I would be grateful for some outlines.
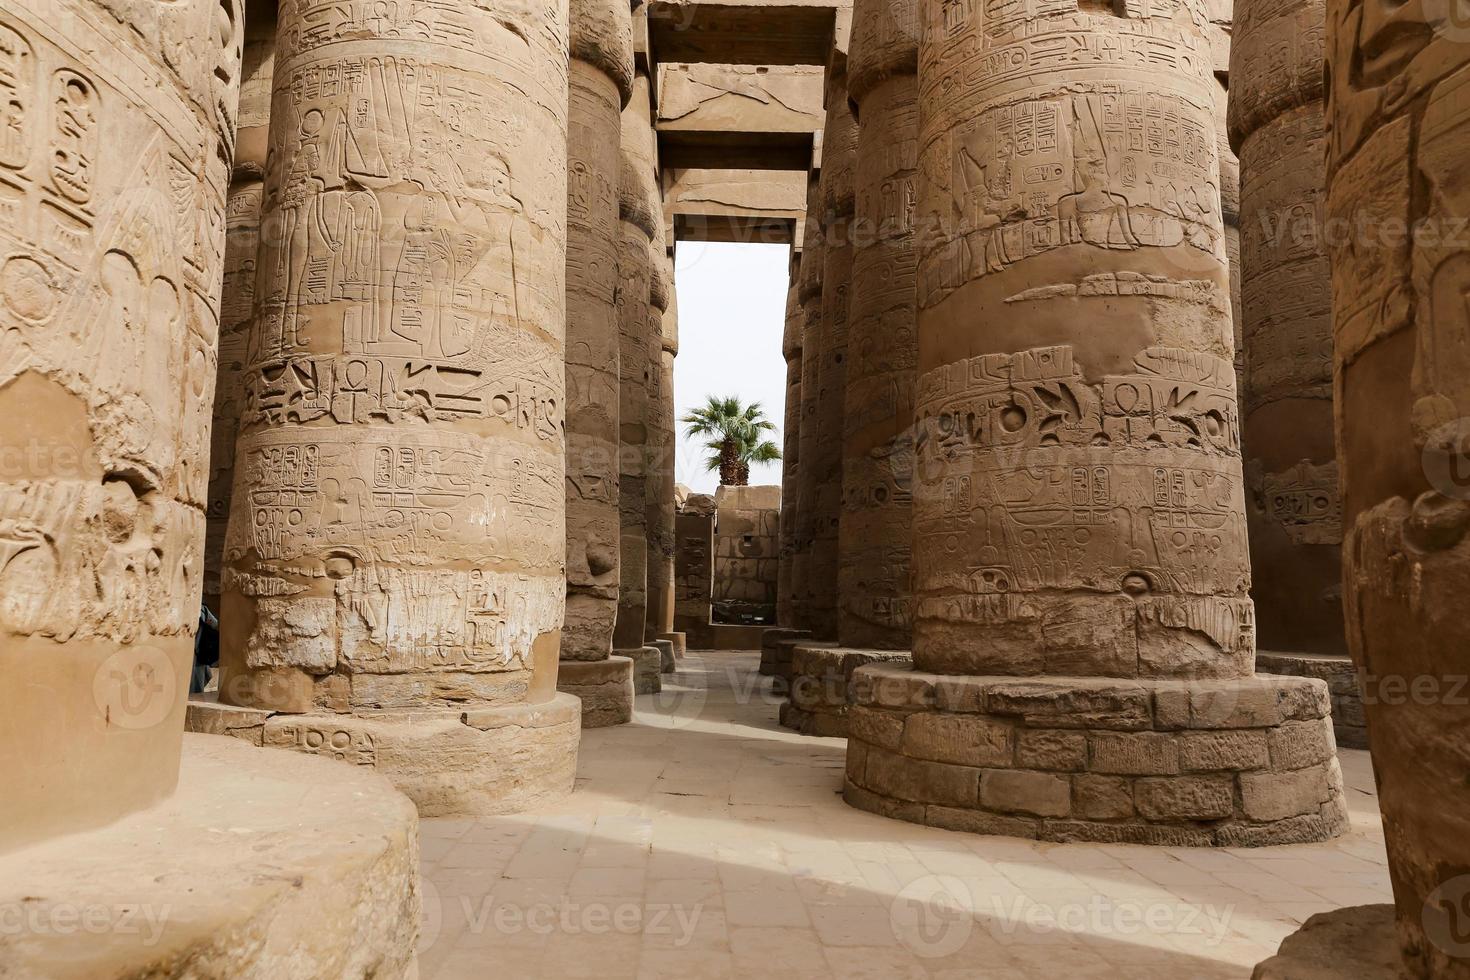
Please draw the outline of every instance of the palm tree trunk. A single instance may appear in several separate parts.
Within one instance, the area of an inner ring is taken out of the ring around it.
[[[750,470],[748,463],[742,461],[738,467],[737,479],[736,486],[747,486],[749,482]]]
[[[725,485],[737,486],[743,484],[739,482],[739,471],[740,465],[738,444],[732,439],[726,439],[723,443],[721,449],[720,474],[720,484]]]

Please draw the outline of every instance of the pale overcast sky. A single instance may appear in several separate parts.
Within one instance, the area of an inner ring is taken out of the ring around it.
[[[736,395],[745,402],[758,401],[778,430],[770,437],[782,447],[786,368],[781,351],[790,251],[787,245],[681,242],[676,249],[676,283],[679,311],[680,350],[675,363],[676,418],[704,402],[709,395]],[[676,479],[696,492],[713,493],[718,484],[718,473],[705,470],[700,442],[686,438],[679,424]],[[779,484],[781,471],[778,463],[753,466],[750,484]]]

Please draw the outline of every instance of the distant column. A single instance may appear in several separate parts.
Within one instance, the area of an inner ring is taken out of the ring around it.
[[[788,287],[782,350],[787,369],[784,406],[781,528],[778,577],[777,623],[784,628],[793,626],[796,614],[794,565],[799,486],[803,320],[798,285],[794,280]]]
[[[822,282],[825,262],[818,175],[814,172],[810,177],[804,223],[802,258],[797,283],[802,338],[801,391],[798,457],[807,463],[799,468],[797,476],[797,509],[794,524],[792,568],[793,628],[810,630],[813,625],[813,593],[820,586],[814,579],[812,562],[817,510],[816,458],[818,451],[818,410],[819,370],[823,343]]]
[[[675,446],[673,382],[674,353],[668,347],[678,348],[676,336],[671,339],[666,332],[674,305],[673,270],[660,220],[659,231],[651,245],[652,276],[649,315],[649,352],[650,362],[647,506],[648,534],[648,613],[644,636],[647,641],[665,639],[673,629],[673,600],[675,516],[673,455]]]
[[[853,282],[847,350],[840,538],[838,642],[843,646],[904,650],[911,645],[911,588],[913,427],[917,353],[913,219],[917,202],[917,151],[918,139],[917,66],[918,22],[916,0],[860,0],[855,6],[847,77],[849,93],[858,110],[859,131],[856,156]]]
[[[1346,655],[1342,605],[1341,510],[1333,419],[1331,268],[1320,232],[1325,189],[1325,146],[1322,69],[1325,10],[1320,2],[1272,3],[1244,0],[1236,7],[1230,128],[1241,162],[1243,328],[1246,353],[1242,399],[1249,535],[1259,648],[1270,651]]]
[[[835,639],[837,633],[839,570],[838,531],[842,506],[843,455],[849,311],[853,255],[854,184],[858,129],[849,104],[846,83],[846,55],[835,51],[828,71],[819,200],[824,238],[821,305],[821,344],[818,349],[815,448],[806,458],[813,468],[809,485],[813,490],[812,543],[809,573],[811,588],[809,627],[817,639]]]

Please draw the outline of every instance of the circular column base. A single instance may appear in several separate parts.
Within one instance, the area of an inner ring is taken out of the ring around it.
[[[20,931],[0,931],[0,972],[8,976],[101,979],[129,977],[265,980],[272,978],[409,977],[417,974],[415,947],[419,931],[418,818],[410,801],[372,773],[293,753],[266,752],[230,738],[185,735],[178,789],[170,799],[101,829],[59,837],[0,857],[0,907],[18,911]]]
[[[661,674],[662,670],[662,652],[657,646],[645,646],[638,648],[615,650],[614,655],[631,659],[634,666],[634,685],[635,693],[640,695],[660,692],[662,688]]]
[[[1347,814],[1328,710],[1328,690],[1321,680],[1260,675],[1233,680],[1205,679],[1184,681],[1053,677],[948,676],[922,673],[890,663],[860,667],[853,674],[844,798],[853,807],[912,822],[958,830],[1051,841],[1199,846],[1256,846],[1320,841],[1340,835],[1347,827]]]
[[[673,642],[666,639],[654,639],[648,641],[649,645],[656,647],[660,650],[660,674],[673,674],[676,669],[676,657]]]
[[[552,803],[571,794],[581,731],[581,704],[575,696],[560,692],[545,703],[453,709],[408,710],[362,714],[284,714],[227,706],[191,697],[185,728],[190,731],[234,735],[258,745],[310,753],[378,771],[415,803],[422,817],[494,815],[519,812]]]
[[[761,657],[759,673],[765,676],[777,676],[789,680],[790,654],[790,645],[782,646],[782,641],[798,641],[811,639],[811,634],[809,630],[777,627],[765,630],[762,634],[761,643]]]
[[[584,729],[610,727],[627,723],[632,720],[634,697],[634,662],[626,657],[615,656],[599,661],[560,661],[557,689],[581,700],[581,725]]]
[[[874,663],[894,663],[900,666],[912,666],[911,652],[803,644],[798,640],[791,648],[788,701],[780,706],[779,721],[782,726],[806,735],[822,737],[848,737],[848,711],[853,701],[850,685],[855,669]]]
[[[1276,955],[1258,964],[1252,975],[1252,980],[1338,980],[1349,977],[1359,980],[1408,980],[1410,975],[1401,959],[1393,904],[1378,904],[1343,908],[1313,915],[1296,931],[1283,940]]]
[[[687,634],[684,632],[671,632],[659,634],[657,638],[661,640],[669,640],[673,645],[673,649],[676,660],[683,660],[687,655]]]
[[[1332,704],[1332,714],[1335,736],[1339,747],[1369,749],[1366,718],[1357,670],[1350,656],[1260,650],[1257,654],[1256,669],[1260,673],[1294,676],[1317,677],[1327,683]]]

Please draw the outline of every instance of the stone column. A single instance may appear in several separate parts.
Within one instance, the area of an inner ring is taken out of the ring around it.
[[[567,23],[556,8],[490,8],[458,3],[437,10],[412,37],[390,16],[327,31],[310,5],[286,5],[279,26],[257,302],[251,330],[223,590],[221,702],[281,713],[265,722],[266,743],[373,762],[430,813],[506,811],[543,802],[570,791],[578,733],[576,699],[555,692],[565,591],[564,389]]]
[[[653,349],[658,343],[650,334],[650,300],[652,284],[651,244],[663,218],[656,206],[649,78],[641,73],[635,77],[632,97],[622,113],[619,176],[620,229],[617,255],[619,282],[617,297],[620,361],[620,586],[613,644],[616,654],[634,659],[636,674],[639,662],[657,658],[657,648],[644,647],[648,600],[647,473],[649,393]]]
[[[143,13],[108,12],[87,2],[0,0],[0,98],[7,119],[0,145],[0,444],[0,667],[7,682],[0,684],[0,774],[6,787],[0,811],[0,851],[108,823],[171,796],[178,780],[184,712],[202,586],[209,422],[214,386],[225,225],[241,42],[237,8],[193,0]]]
[[[920,222],[927,228],[919,258],[913,670],[890,666],[859,667],[848,759],[848,799],[855,805],[926,823],[1046,839],[1213,845],[1253,845],[1327,838],[1346,827],[1346,813],[1321,680],[1255,677],[1252,619],[1211,64],[1203,9],[1020,8],[982,19],[980,8],[926,0],[920,59]]]
[[[204,559],[204,602],[215,614],[219,613],[221,563],[233,489],[235,444],[244,402],[245,357],[257,281],[257,255],[267,152],[275,46],[276,21],[274,4],[260,4],[258,17],[254,6],[246,19],[233,172],[226,203],[226,231],[217,374],[210,439],[210,462]]]
[[[674,529],[674,409],[672,379],[672,355],[665,352],[665,326],[673,300],[672,263],[667,253],[661,221],[659,231],[651,245],[650,261],[652,270],[649,315],[649,356],[650,362],[647,503],[648,539],[648,613],[645,628],[645,640],[651,642],[672,631],[672,600]]]
[[[823,342],[822,297],[822,278],[825,264],[818,173],[810,176],[804,222],[802,256],[797,283],[802,342],[800,422],[798,440],[798,456],[809,464],[799,468],[797,475],[797,500],[792,547],[792,627],[807,630],[812,628],[812,594],[818,586],[813,577],[812,554],[817,508],[816,458],[818,439],[818,408],[819,372]]]
[[[1325,150],[1322,67],[1326,8],[1313,0],[1284,4],[1244,0],[1236,8],[1230,114],[1231,139],[1241,158],[1242,280],[1245,347],[1242,434],[1246,456],[1247,510],[1259,647],[1266,651],[1346,656],[1341,593],[1341,507],[1333,432],[1331,293],[1330,267],[1321,233]]]
[[[808,576],[810,583],[809,628],[817,639],[835,640],[837,631],[839,551],[838,536],[843,490],[844,413],[849,310],[853,255],[854,184],[858,128],[848,101],[845,51],[835,50],[829,63],[826,91],[826,114],[818,198],[822,219],[822,238],[821,344],[817,348],[816,436],[812,453],[806,457],[813,470],[808,486],[813,489],[812,542]]]
[[[1470,559],[1470,497],[1464,481],[1470,437],[1470,364],[1466,346],[1470,205],[1464,178],[1470,138],[1470,57],[1462,25],[1449,19],[1453,8],[1410,5],[1392,15],[1353,0],[1332,0],[1326,13],[1327,143],[1326,236],[1331,259],[1338,461],[1341,468],[1345,615],[1349,648],[1368,689],[1367,714],[1396,904],[1397,935],[1410,976],[1470,978],[1464,929],[1470,876],[1470,742],[1465,736],[1470,719],[1463,690],[1469,632],[1463,612]],[[1389,683],[1401,684],[1414,694],[1393,693]]]
[[[650,508],[651,540],[657,544],[657,563],[650,561],[650,624],[657,626],[650,639],[670,642],[675,660],[684,658],[687,646],[687,636],[675,627],[676,585],[675,555],[676,551],[676,473],[677,427],[675,411],[675,364],[679,348],[677,292],[674,280],[675,261],[671,253],[664,256],[668,284],[668,305],[660,321],[659,429],[665,442],[658,460],[657,483],[659,495],[656,508]],[[665,672],[669,672],[669,664],[665,663]]]
[[[799,264],[788,289],[782,349],[787,368],[784,410],[781,527],[777,620],[781,627],[789,629],[795,621],[795,587],[794,566],[799,483],[800,447],[803,319],[798,286]]]
[[[569,9],[571,57],[569,71],[567,271],[567,605],[558,688],[581,698],[584,728],[623,723],[632,717],[632,661],[611,656],[619,583],[619,339],[617,306],[618,172],[621,111],[631,96],[633,75],[632,24],[628,4],[619,0],[574,0]]]
[[[1227,117],[1228,91],[1224,83],[1220,82],[1215,88],[1216,104],[1217,148],[1220,171],[1220,196],[1226,255],[1230,274],[1230,296],[1235,368],[1238,392],[1242,392],[1246,351],[1243,329],[1243,311],[1241,265],[1240,162],[1230,146]]]
[[[840,532],[838,641],[843,646],[906,650],[911,643],[912,437],[916,357],[914,216],[916,203],[918,120],[917,91],[917,0],[859,0],[854,10],[847,86],[859,119],[855,182],[856,213],[849,337],[847,348],[843,458],[843,503]]]

